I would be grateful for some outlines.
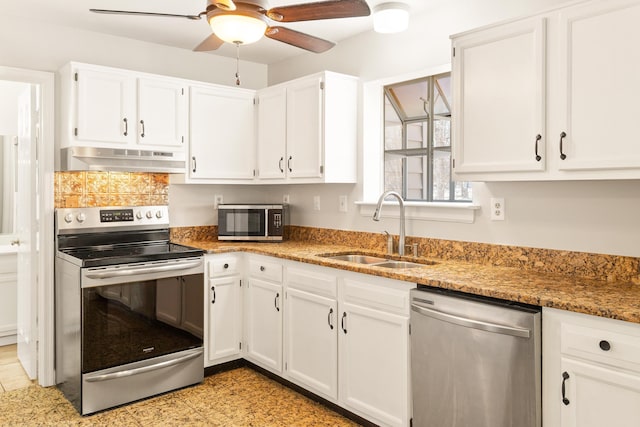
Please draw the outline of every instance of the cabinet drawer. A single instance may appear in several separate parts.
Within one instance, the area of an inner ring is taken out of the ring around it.
[[[404,290],[394,289],[376,283],[373,277],[371,282],[365,282],[349,279],[344,279],[343,298],[345,302],[356,304],[408,316],[409,314],[409,290]]]
[[[239,263],[239,259],[236,257],[217,257],[208,261],[208,277],[216,277],[228,275],[237,273],[240,268]]]
[[[611,330],[582,326],[564,322],[561,327],[561,352],[566,355],[578,357],[640,372],[640,326],[637,335],[617,332]]]
[[[276,282],[282,282],[283,275],[282,272],[282,264],[276,262],[268,261],[261,259],[251,259],[249,262],[249,272],[251,277],[259,278],[264,280],[268,280]]]

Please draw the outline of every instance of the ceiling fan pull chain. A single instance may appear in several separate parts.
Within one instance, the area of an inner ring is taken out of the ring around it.
[[[234,43],[236,44],[237,53],[236,58],[237,62],[236,63],[236,75],[235,73],[236,81],[236,85],[239,86],[240,86],[239,64],[240,58],[240,43],[238,42]]]

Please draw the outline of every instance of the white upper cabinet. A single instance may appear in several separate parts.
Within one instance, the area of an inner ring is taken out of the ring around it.
[[[258,180],[294,183],[343,183],[356,182],[357,110],[357,78],[330,72],[322,72],[258,91]]]
[[[640,38],[640,2],[627,0],[589,2],[561,11],[559,20],[560,60],[559,69],[563,84],[558,92],[563,95],[558,101],[562,109],[559,115],[563,120],[560,131],[566,133],[562,148],[566,157],[558,163],[560,171],[612,171],[607,175],[583,172],[581,176],[631,177],[640,178],[640,104],[637,99],[640,92],[640,52],[637,43]],[[555,146],[553,156],[560,157],[559,146]],[[576,174],[567,172],[563,177]]]
[[[257,159],[257,167],[260,180],[283,180],[286,176],[285,170],[286,162],[286,97],[287,93],[285,87],[280,85],[258,91],[257,97],[258,103],[258,114]]]
[[[226,183],[252,181],[254,177],[255,142],[254,109],[254,91],[215,85],[199,85],[190,87],[190,108],[189,131],[190,135],[189,152],[190,163],[187,182],[197,182],[202,179],[209,183],[215,182]]]
[[[596,0],[580,3],[532,17],[453,36],[454,124],[453,134],[454,156],[454,171],[458,179],[483,181],[518,180],[636,179],[640,177],[640,151],[638,145],[640,105],[635,98],[640,91],[640,52],[635,44],[640,37],[640,2],[636,0]]]
[[[545,170],[543,135],[544,137],[545,63],[545,19],[539,17],[516,22],[460,37],[454,40],[454,54],[453,59],[455,100],[453,105],[455,150],[455,173],[538,171]],[[538,158],[534,152],[538,144]]]
[[[166,151],[182,151],[186,140],[187,102],[186,84],[181,80],[86,64],[71,63],[61,70],[62,106],[62,130],[61,147],[80,146],[104,148],[155,149]]]

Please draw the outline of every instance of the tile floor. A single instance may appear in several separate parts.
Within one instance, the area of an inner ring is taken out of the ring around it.
[[[29,387],[32,383],[27,376],[17,358],[17,345],[13,344],[13,345],[0,346],[0,399],[3,392]]]
[[[44,388],[37,385],[0,394],[0,426],[154,426],[316,426],[354,426],[358,425],[344,417],[247,367],[244,367],[206,377],[201,384],[82,418],[55,387]]]

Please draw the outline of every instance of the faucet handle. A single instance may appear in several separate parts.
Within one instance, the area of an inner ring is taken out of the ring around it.
[[[386,234],[387,240],[387,252],[389,255],[393,254],[394,246],[393,236],[385,230],[384,233]]]

